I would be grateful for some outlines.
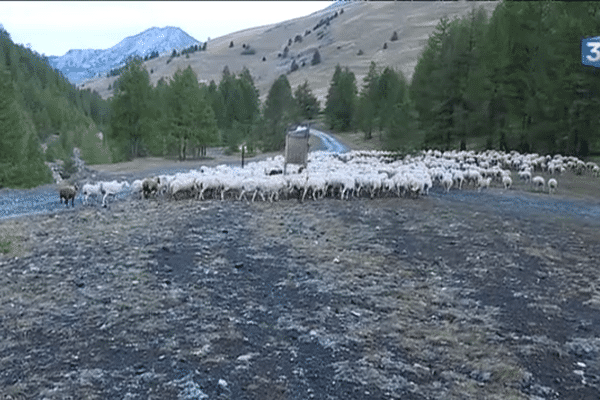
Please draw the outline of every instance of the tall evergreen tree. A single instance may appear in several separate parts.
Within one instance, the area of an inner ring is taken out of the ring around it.
[[[213,111],[204,96],[203,92],[198,85],[197,77],[190,67],[182,71],[178,70],[175,74],[169,88],[168,103],[169,111],[168,116],[170,123],[171,132],[179,143],[179,160],[186,160],[187,150],[190,143],[198,148],[203,148],[215,141],[217,134],[217,126]]]
[[[149,74],[143,66],[141,58],[134,58],[128,64],[118,80],[119,84],[111,103],[112,117],[110,123],[111,138],[125,145],[130,149],[125,154],[126,159],[130,159],[141,155],[141,147],[145,133],[151,130],[155,123],[153,105],[150,101],[152,89],[150,85]]]
[[[316,117],[319,112],[319,102],[312,92],[307,80],[305,82],[297,87],[294,93],[294,97],[299,109],[300,115],[306,119],[312,119]]]
[[[292,90],[286,75],[281,75],[273,84],[270,89],[266,99],[263,112],[264,124],[264,133],[261,138],[264,150],[282,150],[285,144],[285,139],[286,129],[290,123],[299,122],[299,115],[295,101],[292,95]]]
[[[353,121],[357,91],[355,75],[346,67],[342,70],[338,63],[335,69],[331,83],[328,91],[325,110],[326,118],[331,129],[342,131],[346,131],[350,128]]]
[[[365,134],[365,139],[371,139],[372,135],[372,131],[375,125],[375,122],[378,115],[377,111],[378,95],[378,88],[379,72],[378,74],[376,63],[372,61],[367,74],[363,79],[363,85],[358,100],[358,107],[356,115],[358,125]]]

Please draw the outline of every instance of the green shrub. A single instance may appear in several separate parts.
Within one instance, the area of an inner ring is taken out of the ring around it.
[[[311,65],[316,65],[320,63],[321,62],[321,58],[320,54],[318,50],[317,49],[313,55],[312,62],[311,60]]]

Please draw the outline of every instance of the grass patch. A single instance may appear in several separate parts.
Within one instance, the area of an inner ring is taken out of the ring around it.
[[[8,254],[10,252],[10,248],[12,241],[10,240],[0,240],[0,253],[4,254]]]

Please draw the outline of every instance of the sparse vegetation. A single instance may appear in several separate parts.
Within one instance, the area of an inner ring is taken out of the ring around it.
[[[10,251],[10,247],[12,242],[9,240],[0,240],[0,253],[4,254],[8,254]]]
[[[298,70],[299,66],[297,64],[295,59],[293,59],[290,68],[290,72],[296,72],[294,71]]]
[[[243,51],[242,50],[241,55],[252,55],[256,54],[256,50],[248,45],[247,45]]]

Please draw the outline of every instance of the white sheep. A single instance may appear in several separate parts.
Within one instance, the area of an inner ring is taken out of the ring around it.
[[[452,171],[453,179],[458,185],[458,189],[462,189],[462,185],[464,181],[464,175],[462,171],[458,170],[454,170]]]
[[[172,199],[176,199],[188,196],[194,197],[199,196],[200,190],[200,184],[195,177],[189,176],[178,176],[170,181],[168,191],[169,195]]]
[[[512,179],[510,176],[504,175],[502,178],[502,182],[504,186],[505,189],[510,189],[510,188],[512,185]]]
[[[81,193],[84,198],[83,199],[83,204],[86,206],[90,197],[96,198],[101,196],[102,195],[101,190],[101,184],[102,183],[98,182],[94,184],[92,184],[88,183],[84,184],[81,190]]]
[[[442,184],[444,187],[446,191],[446,193],[448,193],[454,182],[454,181],[451,174],[446,173],[446,174],[443,175],[442,180]]]
[[[130,186],[128,182],[124,181],[122,182],[112,181],[110,182],[101,182],[100,184],[101,192],[103,195],[102,207],[107,207],[108,203],[106,201],[108,196],[112,196],[114,197],[126,187]]]
[[[545,181],[543,177],[541,176],[536,176],[532,178],[532,184],[537,187],[541,187],[543,191],[543,189],[545,185]]]
[[[132,182],[130,187],[131,189],[132,195],[136,197],[138,200],[142,198],[143,192],[143,180],[137,179]]]
[[[488,177],[486,178],[479,180],[478,189],[479,193],[483,188],[489,189],[489,187],[491,183],[492,178],[490,177]]]
[[[518,175],[520,180],[524,180],[526,182],[531,182],[531,178],[532,178],[530,170],[522,170],[524,171],[519,171]]]
[[[221,180],[221,176],[217,175],[206,175],[201,178],[201,189],[199,197],[202,200],[204,200],[204,193],[208,190],[213,191],[213,198],[217,196],[219,192],[224,186]]]
[[[547,183],[548,185],[549,192],[550,194],[554,193],[557,187],[557,183],[556,179],[552,178],[550,179],[549,179]]]
[[[265,202],[265,198],[260,186],[259,180],[251,178],[247,178],[242,183],[242,188],[238,200],[241,200],[243,196],[247,200],[245,196],[246,193],[254,192],[251,200],[253,203],[258,193]]]
[[[306,195],[309,189],[312,191],[313,200],[317,200],[317,193],[319,193],[322,197],[325,196],[327,189],[327,184],[328,186],[327,180],[323,174],[312,174],[306,176],[306,181],[304,187],[304,191],[301,200],[304,201]]]
[[[279,202],[279,197],[280,193],[284,191],[287,186],[287,182],[283,175],[276,174],[271,176],[265,176],[261,181],[263,191],[269,195],[269,201],[271,202],[274,200]]]

